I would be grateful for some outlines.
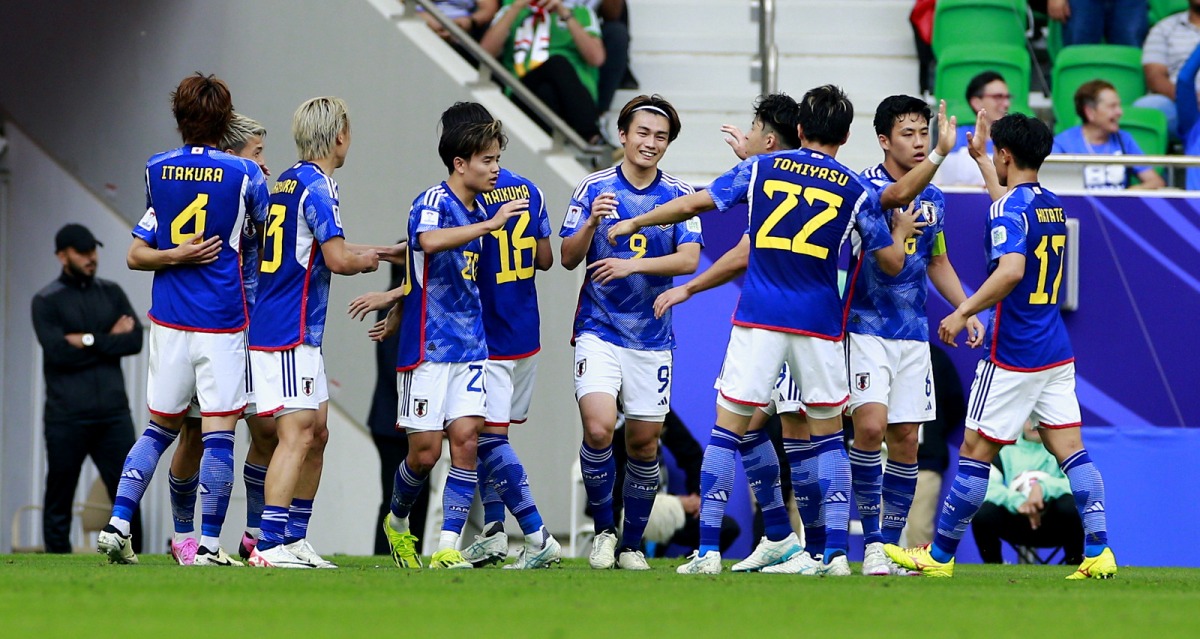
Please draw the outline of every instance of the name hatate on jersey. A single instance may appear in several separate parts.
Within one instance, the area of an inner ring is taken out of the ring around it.
[[[477,202],[471,211],[455,196],[448,185],[444,182],[429,189],[415,199],[409,215],[408,228],[409,244],[403,315],[401,319],[397,371],[414,370],[422,361],[458,363],[485,360],[488,356],[477,277],[482,241],[478,238],[461,246],[430,254],[421,250],[419,235],[424,232],[473,224],[487,219],[483,203]]]
[[[490,359],[516,359],[533,355],[540,349],[540,320],[535,282],[535,259],[538,239],[550,237],[551,230],[542,192],[530,181],[505,169],[501,169],[495,188],[480,195],[488,219],[492,218],[504,204],[517,199],[529,199],[529,211],[508,220],[504,228],[483,236],[477,284],[482,307],[484,327]]]
[[[716,179],[707,189],[718,209],[724,211],[741,202],[748,202],[751,247],[745,280],[733,321],[735,325],[807,335],[832,340],[841,340],[844,327],[844,312],[838,282],[837,254],[853,228],[858,231],[868,252],[892,245],[889,228],[872,188],[865,180],[829,156],[806,149],[798,149],[751,157]]]
[[[587,253],[586,264],[612,257],[627,259],[653,258],[673,254],[685,243],[702,243],[701,223],[697,218],[675,224],[644,228],[637,233],[621,238],[615,247],[607,241],[608,227],[620,220],[629,219],[650,211],[664,203],[695,191],[691,186],[660,170],[650,185],[643,189],[636,188],[625,178],[620,165],[591,174],[580,183],[572,197],[560,234],[564,238],[572,236],[580,230],[590,216],[593,199],[604,193],[615,193],[617,202],[615,215],[604,218],[596,229]],[[654,318],[653,303],[656,298],[672,286],[673,278],[669,276],[634,274],[605,284],[598,284],[587,276],[581,290],[574,325],[573,338],[585,333],[594,334],[602,340],[621,347],[640,350],[668,350],[674,347],[670,309],[659,319]]]
[[[926,280],[929,263],[933,257],[945,253],[944,226],[945,202],[943,194],[936,186],[928,185],[914,200],[913,205],[920,214],[920,220],[928,222],[921,235],[910,238],[905,242],[905,261],[901,272],[894,277],[885,274],[873,253],[862,253],[861,238],[857,233],[852,233],[853,252],[849,271],[847,328],[848,332],[894,339],[928,341],[929,334],[926,303],[928,289]],[[878,197],[894,180],[881,164],[864,171],[863,176]],[[887,211],[883,214],[890,224],[893,211]]]
[[[990,207],[987,242],[989,274],[997,268],[1001,257],[1010,253],[1021,253],[1026,259],[1023,277],[1017,285],[996,307],[987,328],[984,346],[991,361],[1002,368],[1019,371],[1037,371],[1073,362],[1073,352],[1059,308],[1059,295],[1066,258],[1066,220],[1064,210],[1056,195],[1033,182],[1017,186]]]
[[[344,237],[340,215],[337,183],[313,163],[301,161],[282,174],[272,189],[271,204],[263,231],[259,286],[249,333],[249,343],[252,350],[270,351],[290,349],[302,345],[321,347],[328,307],[331,275],[320,246],[334,237]]]
[[[182,330],[208,332],[237,332],[245,329],[249,320],[241,260],[244,225],[262,222],[266,217],[268,194],[265,179],[258,164],[206,146],[185,146],[150,157],[146,166],[146,213],[131,233],[154,249],[167,250],[177,247],[197,235],[199,241],[215,237],[222,238],[222,249],[214,262],[203,265],[178,265],[156,271],[153,278],[150,317],[155,323]]]

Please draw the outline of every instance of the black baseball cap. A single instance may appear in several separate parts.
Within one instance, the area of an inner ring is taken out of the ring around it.
[[[59,230],[55,237],[55,252],[60,252],[69,247],[84,253],[94,250],[96,246],[104,246],[94,236],[88,228],[80,224],[71,223],[66,225]]]

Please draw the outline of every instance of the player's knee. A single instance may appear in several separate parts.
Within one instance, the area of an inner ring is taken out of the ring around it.
[[[658,440],[656,436],[652,438],[644,438],[630,439],[626,441],[626,449],[629,457],[641,461],[651,461],[657,459],[658,451]]]
[[[585,443],[590,447],[595,448],[603,448],[611,445],[613,438],[613,434],[614,428],[608,424],[604,424],[597,420],[586,420],[583,425]]]
[[[407,461],[410,468],[418,474],[425,475],[431,471],[438,461],[440,457],[441,450],[440,446],[435,448],[419,449],[411,449],[408,456]]]

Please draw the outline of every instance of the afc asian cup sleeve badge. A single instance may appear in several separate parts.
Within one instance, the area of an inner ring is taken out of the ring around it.
[[[855,385],[856,389],[862,391],[868,389],[870,386],[870,373],[857,373],[855,376]]]
[[[415,417],[422,418],[426,416],[429,408],[427,399],[413,399],[413,413]]]
[[[586,372],[587,368],[587,359],[585,358],[576,362],[575,367],[575,376],[578,378],[583,377]]]
[[[305,396],[312,396],[315,391],[315,380],[311,377],[303,377],[301,381],[301,390]]]

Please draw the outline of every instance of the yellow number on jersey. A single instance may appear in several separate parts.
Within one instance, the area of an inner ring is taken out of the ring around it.
[[[283,204],[272,204],[269,209],[264,236],[264,246],[260,269],[262,273],[275,273],[282,264],[283,242],[283,225],[286,209]]]
[[[1066,235],[1042,236],[1040,243],[1033,253],[1039,259],[1039,274],[1036,291],[1030,294],[1029,303],[1040,305],[1057,303],[1057,297],[1062,277],[1064,262],[1062,258],[1066,240]],[[1048,244],[1055,255],[1060,257],[1057,272],[1052,284],[1051,291],[1046,292],[1046,282],[1049,264],[1049,253],[1047,249]]]
[[[915,255],[917,248],[917,237],[910,237],[905,240],[904,248],[906,255]]]
[[[464,279],[475,281],[477,274],[477,266],[479,257],[478,253],[470,251],[464,251],[463,254],[466,259],[466,264],[461,272]]]
[[[813,256],[819,259],[827,259],[830,250],[807,241],[820,228],[837,217],[838,209],[843,202],[843,198],[829,191],[814,187],[805,188],[800,185],[780,180],[767,180],[763,186],[764,192],[769,198],[780,192],[786,194],[785,198],[766,219],[756,235],[756,246],[760,248],[787,250],[795,253]],[[810,206],[819,201],[829,206],[808,221],[792,239],[770,235],[771,231],[783,218],[797,206],[801,194]]]
[[[204,207],[208,204],[209,195],[201,192],[180,214],[175,217],[171,224],[171,242],[176,245],[181,245],[194,235],[199,236],[197,240],[202,240],[206,222],[206,211]],[[194,221],[194,226],[190,232],[184,232],[184,228],[188,223]]]
[[[520,215],[510,237],[505,227],[492,232],[499,242],[500,269],[496,276],[497,284],[514,282],[520,280],[532,278],[535,270],[534,264],[536,253],[537,239],[531,236],[525,236],[530,219],[529,213],[525,212]],[[524,259],[527,250],[529,256],[528,261]]]
[[[630,235],[629,243],[630,249],[635,253],[631,259],[638,259],[644,257],[647,251],[647,239],[645,235],[639,233]]]

